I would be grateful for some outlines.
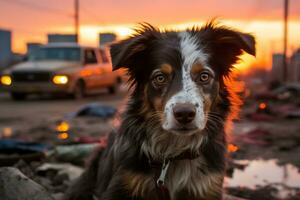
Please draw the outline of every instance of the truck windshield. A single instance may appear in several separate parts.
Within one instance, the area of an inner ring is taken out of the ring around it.
[[[49,48],[45,47],[40,49],[28,59],[35,61],[50,60],[72,61],[80,61],[80,48],[64,48],[58,47],[60,48],[53,47]]]

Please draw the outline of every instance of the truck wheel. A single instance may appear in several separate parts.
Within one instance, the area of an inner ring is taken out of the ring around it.
[[[74,89],[73,95],[72,95],[74,99],[80,99],[84,98],[85,94],[85,86],[84,82],[80,80],[80,81],[77,82]]]
[[[115,82],[113,86],[112,84],[112,86],[108,87],[108,90],[109,94],[116,94],[119,90],[120,86],[122,82],[122,79],[119,77],[118,77]]]
[[[26,94],[26,93],[15,92],[11,92],[10,94],[12,99],[17,101],[24,100],[25,100],[27,95]]]

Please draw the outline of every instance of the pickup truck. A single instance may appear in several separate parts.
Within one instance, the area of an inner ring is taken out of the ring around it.
[[[14,100],[21,100],[26,98],[30,94],[42,94],[47,93],[51,94],[58,93],[62,93],[71,95],[78,100],[89,93],[106,87],[109,93],[115,93],[118,86],[124,78],[124,71],[112,71],[112,66],[109,58],[107,49],[94,48],[81,46],[77,44],[69,43],[52,43],[42,47],[29,58],[28,61],[18,64],[4,71],[0,78],[1,87],[10,92],[11,96]]]

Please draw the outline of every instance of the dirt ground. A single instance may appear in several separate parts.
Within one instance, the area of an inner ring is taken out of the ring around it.
[[[24,101],[12,101],[7,93],[0,93],[0,134],[10,137],[16,138],[20,138],[27,141],[34,141],[50,143],[62,142],[57,136],[58,126],[63,123],[67,123],[69,127],[68,130],[68,139],[63,142],[70,141],[76,137],[87,136],[97,137],[103,134],[105,134],[111,131],[111,123],[106,126],[106,120],[94,117],[69,118],[68,116],[77,111],[84,106],[93,103],[100,103],[104,105],[112,106],[118,109],[124,104],[125,91],[115,95],[111,95],[104,92],[96,95],[90,96],[80,100],[75,100],[62,97],[43,97],[33,96]]]
[[[270,116],[265,119],[255,120],[249,118],[249,113],[254,112],[253,104],[247,104],[244,108],[241,114],[241,119],[234,123],[234,128],[230,137],[231,151],[229,159],[225,188],[228,193],[242,198],[258,200],[300,200],[300,194],[300,118],[289,119],[282,117]],[[113,106],[119,109],[123,110],[126,97],[126,92],[122,92],[117,95],[110,95],[103,93],[80,100],[75,101],[70,99],[45,97],[41,98],[33,97],[25,101],[18,102],[12,101],[7,93],[0,93],[0,136],[3,138],[19,138],[28,141],[36,141],[53,145],[74,143],[74,141],[88,143],[108,134],[119,121],[110,119],[102,119],[94,117],[88,117],[72,118],[68,117],[71,113],[76,111],[81,107],[87,104],[95,102]],[[23,171],[28,176],[44,186],[56,195],[65,190],[67,186],[63,181],[64,177],[55,177],[52,173],[35,176],[35,170],[39,163],[34,162],[28,165],[22,161],[14,165]],[[60,129],[66,129],[67,135],[60,135]]]

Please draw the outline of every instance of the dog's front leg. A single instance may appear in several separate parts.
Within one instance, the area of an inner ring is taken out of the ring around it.
[[[131,197],[129,192],[126,188],[122,180],[122,176],[120,175],[114,175],[109,184],[105,192],[101,194],[98,194],[99,198],[100,196],[99,200],[141,200],[139,199],[133,198]]]

